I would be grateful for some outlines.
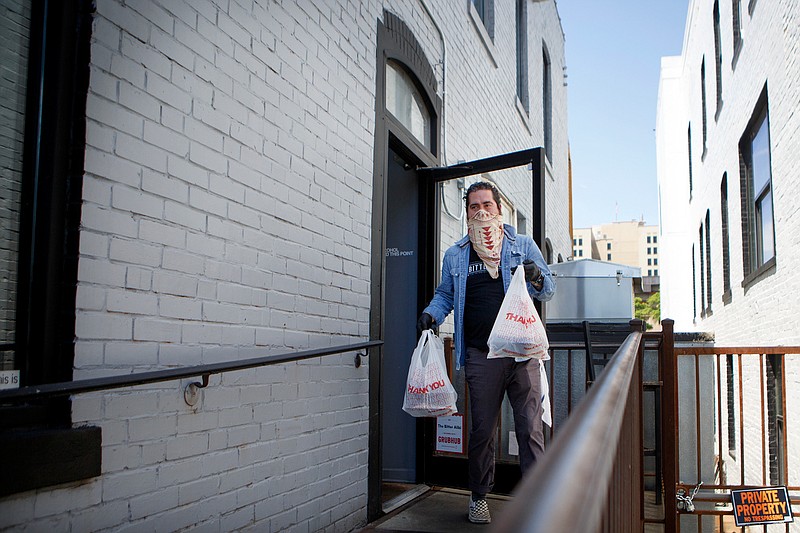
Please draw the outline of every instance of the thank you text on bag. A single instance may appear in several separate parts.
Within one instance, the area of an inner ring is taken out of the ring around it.
[[[415,417],[433,417],[454,414],[456,409],[457,394],[447,375],[443,342],[430,330],[426,330],[421,335],[417,346],[412,355],[409,369],[403,406],[403,410]]]

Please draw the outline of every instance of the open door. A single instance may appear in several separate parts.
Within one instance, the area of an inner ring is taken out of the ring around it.
[[[541,250],[545,250],[544,154],[542,148],[535,148],[446,167],[417,169],[417,174],[421,183],[428,186],[444,181],[479,175],[490,180],[520,184],[519,192],[532,188],[531,218],[526,219],[517,218],[508,206],[504,206],[503,211],[505,222],[517,227],[518,231],[532,237]],[[429,485],[467,488],[467,442],[463,442],[462,453],[454,452],[441,445],[437,448],[437,437],[447,433],[448,428],[437,428],[437,419],[424,419],[419,430],[418,440],[422,449],[422,474],[420,480]],[[520,479],[519,463],[513,425],[513,414],[507,399],[503,403],[498,429],[496,452],[495,493],[510,493]],[[459,413],[463,415],[464,434],[467,438],[470,421],[468,394],[463,370],[455,372],[455,354],[452,356],[451,379],[459,395],[458,403]],[[437,261],[423,266],[425,270],[434,269],[437,280],[441,266],[438,262],[441,254],[436,254]],[[544,306],[539,301],[534,300],[543,322],[546,318]],[[428,239],[439,241],[440,235],[431,228],[428,232]],[[423,307],[433,296],[432,288],[427,294],[421,295]],[[436,217],[453,216],[456,208],[452,206],[447,212]],[[463,212],[465,207],[462,201],[458,207]]]

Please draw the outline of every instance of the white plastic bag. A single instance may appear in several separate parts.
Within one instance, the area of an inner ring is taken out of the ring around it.
[[[544,327],[528,292],[524,276],[524,268],[517,268],[513,276],[488,339],[489,352],[487,358],[514,357],[519,361],[532,358],[544,360],[549,359],[549,344]]]
[[[540,380],[542,396],[542,419],[544,423],[550,427],[552,427],[552,412],[549,394],[549,384],[545,368],[544,360],[540,361]]]
[[[430,330],[425,330],[420,337],[418,344],[412,355],[409,369],[403,406],[403,410],[415,417],[434,417],[455,414],[457,410],[456,406],[457,394],[447,375],[443,342]]]

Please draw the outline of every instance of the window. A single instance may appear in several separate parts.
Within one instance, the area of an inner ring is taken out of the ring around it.
[[[711,255],[710,232],[710,210],[707,210],[705,220],[705,254],[706,258],[705,262],[706,268],[706,313],[710,315],[712,306],[712,270]]]
[[[727,437],[729,453],[734,457],[737,447],[737,443],[736,408],[734,390],[734,363],[732,354],[726,354],[726,382],[727,426]]]
[[[692,272],[693,306],[693,316],[696,321],[697,315],[697,296],[696,257],[695,245],[693,243],[692,250]]]
[[[399,62],[389,59],[386,66],[386,108],[425,148],[432,149],[431,137],[432,123],[431,114],[421,93],[417,88],[411,76]]]
[[[20,229],[22,206],[20,199],[23,186],[23,160],[22,155],[24,146],[27,81],[28,45],[31,22],[31,9],[27,2],[16,2],[21,5],[8,7],[9,14],[0,20],[4,35],[9,37],[5,42],[3,54],[3,74],[0,78],[0,90],[4,96],[0,104],[2,123],[0,130],[0,166],[3,170],[3,176],[0,182],[0,226],[3,230],[0,234],[0,278],[2,282],[0,288],[0,370],[15,370],[16,350],[17,272],[20,244]]]
[[[530,107],[528,91],[528,52],[527,31],[528,27],[527,22],[527,0],[516,0],[516,74],[517,96],[526,113],[530,113]]]
[[[607,250],[611,250],[612,246],[612,243],[611,242],[607,242]]]
[[[89,79],[90,32],[92,23],[91,2],[44,2],[13,0],[3,3],[4,16],[0,22],[4,39],[0,111],[0,157],[4,169],[0,189],[0,248],[2,252],[0,295],[0,330],[2,349],[2,369],[19,369],[21,386],[71,381],[74,359],[75,313],[81,195],[84,166],[86,116],[85,108]],[[9,452],[0,457],[0,467],[6,474],[0,495],[83,479],[100,474],[100,427],[72,427],[70,399],[58,398],[33,405],[0,406],[0,432],[23,427],[27,429],[2,435]],[[77,457],[59,457],[45,451],[67,446]],[[24,470],[24,474],[15,475],[19,465],[48,464],[48,468]]]
[[[732,0],[732,8],[731,12],[732,16],[733,49],[733,62],[734,62],[742,46],[741,27],[740,6],[741,0]]]
[[[728,195],[727,172],[723,176],[720,188],[720,195],[721,203],[720,207],[721,215],[722,251],[723,283],[723,302],[728,303],[731,299],[731,286],[729,240],[728,211]]]
[[[652,240],[651,236],[647,236],[647,240],[646,238],[648,244],[652,243],[651,242],[651,238]]]
[[[583,255],[583,250],[579,250],[578,255],[580,257],[584,256]]]
[[[647,253],[648,255],[652,254],[652,247],[648,247],[647,249]]]
[[[578,244],[582,246],[582,238],[579,238],[578,240]]]
[[[612,254],[608,253],[610,254],[607,254],[607,260],[610,261],[611,261],[612,258]]]
[[[692,196],[693,182],[693,176],[692,153],[692,139],[691,124],[689,124],[687,135],[688,143],[688,172],[689,194],[690,200]]]
[[[720,31],[720,23],[719,0],[716,0],[713,8],[713,24],[714,34],[715,56],[716,84],[716,113],[715,118],[718,118],[723,103],[722,96],[722,53]]]
[[[654,258],[653,261],[653,265],[656,266],[658,265],[658,258]]]
[[[698,252],[700,263],[699,269],[700,289],[699,299],[700,303],[701,317],[705,317],[705,299],[706,289],[704,273],[705,271],[705,255],[704,257],[705,244],[704,227],[702,222],[699,228],[699,245]]]
[[[573,245],[577,245],[577,239],[573,239]]]
[[[648,258],[647,262],[648,266],[652,266],[652,259],[650,258]]]
[[[704,158],[707,150],[707,111],[706,88],[706,76],[705,59],[704,57],[701,66],[701,106],[702,128],[702,136],[703,156]]]
[[[490,39],[494,40],[494,0],[472,0],[472,3],[488,34]]]
[[[658,249],[659,248],[655,247],[653,249],[653,254],[657,254],[658,253]]]
[[[783,355],[777,354],[768,354],[766,367],[767,375],[767,398],[769,450],[769,477],[771,485],[784,485],[786,481],[786,472],[785,467],[786,461],[783,392]]]
[[[657,243],[658,242],[657,239],[657,235],[654,235],[653,238],[653,243]]]
[[[70,205],[79,205],[85,146],[85,103],[89,75],[79,76],[68,66],[59,66],[55,58],[70,59],[69,55],[57,56],[67,44],[58,42],[58,30],[71,27],[65,16],[76,29],[84,20],[76,7],[47,11],[37,2],[15,0],[8,5],[10,17],[3,17],[4,34],[9,37],[5,45],[3,75],[0,80],[3,96],[0,117],[0,156],[4,170],[0,188],[0,217],[4,231],[0,233],[0,247],[3,251],[2,282],[0,289],[0,341],[4,346],[3,368],[19,369],[22,386],[71,380],[78,253],[77,231],[81,214]],[[88,33],[85,43],[69,43],[67,54],[74,54],[72,59],[88,65]],[[74,39],[78,36],[74,31],[63,40]],[[69,150],[81,153],[75,158]]]
[[[765,87],[752,118],[739,144],[741,167],[740,181],[742,200],[743,257],[745,278],[743,285],[749,283],[753,277],[773,264],[776,254],[774,230],[772,191],[771,182],[771,156],[768,107]]]
[[[648,276],[652,276],[652,271],[650,268],[648,271]]]
[[[542,55],[543,59],[542,77],[543,89],[543,98],[542,102],[543,110],[543,123],[544,143],[545,153],[548,161],[552,162],[553,158],[552,133],[552,94],[551,71],[551,64],[549,55],[546,47],[543,47]]]
[[[654,271],[654,275],[657,276],[658,276],[658,269],[655,269]]]

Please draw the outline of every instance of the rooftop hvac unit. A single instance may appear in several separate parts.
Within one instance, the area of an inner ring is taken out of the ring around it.
[[[557,288],[553,299],[547,303],[547,323],[592,321],[596,322],[629,322],[634,316],[634,278],[641,278],[640,268],[619,264],[588,259],[582,259],[554,264],[549,266],[555,277]]]

